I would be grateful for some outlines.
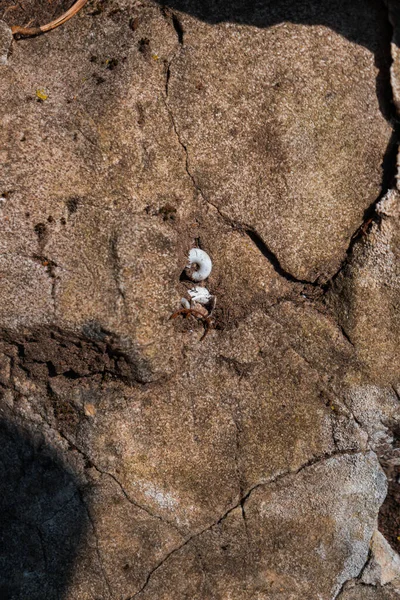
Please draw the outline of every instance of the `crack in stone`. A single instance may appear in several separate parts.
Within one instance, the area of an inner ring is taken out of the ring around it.
[[[154,573],[163,566],[170,557],[184,548],[192,541],[213,528],[219,525],[235,510],[240,507],[242,511],[242,517],[245,504],[256,489],[274,484],[289,476],[295,476],[304,470],[318,464],[336,457],[358,455],[365,455],[365,453],[358,451],[353,452],[349,450],[344,452],[336,451],[329,454],[323,454],[308,461],[294,471],[289,470],[270,478],[270,480],[253,485],[239,501],[235,505],[231,507],[220,517],[212,523],[199,531],[194,533],[190,536],[180,545],[173,549],[149,572],[143,585],[133,596],[129,596],[124,600],[133,600],[139,596],[147,587]],[[246,516],[244,512],[244,520]]]
[[[400,402],[400,395],[396,388],[392,385],[390,386],[394,393],[397,400]]]
[[[274,269],[276,273],[290,282],[305,285],[311,285],[318,288],[322,287],[315,281],[305,280],[297,278],[283,268],[276,254],[270,249],[257,231],[250,225],[240,222],[235,221],[221,211],[219,207],[210,200],[205,194],[197,182],[190,168],[190,161],[188,148],[180,136],[173,111],[168,101],[170,76],[172,63],[176,56],[176,53],[169,63],[167,69],[165,90],[166,94],[164,100],[166,108],[170,117],[173,129],[179,144],[183,150],[185,155],[185,171],[198,195],[210,206],[216,210],[221,219],[233,229],[241,232],[247,235],[259,250],[268,260]]]
[[[345,398],[342,399],[342,400],[345,407],[353,418],[354,421],[358,426],[361,430],[361,431],[365,433],[367,437],[367,448],[370,450],[374,451],[370,444],[370,437],[367,431],[359,420],[355,415],[353,411],[349,405],[346,402]]]
[[[40,523],[40,526],[51,521],[60,513],[78,496],[79,496],[79,492],[77,491],[57,510],[48,518],[44,520]]]
[[[56,430],[63,439],[67,442],[70,447],[81,455],[87,468],[93,467],[99,474],[110,477],[118,486],[128,502],[140,510],[144,511],[151,517],[160,521],[166,525],[171,527],[177,531],[182,537],[184,533],[173,523],[163,518],[162,516],[152,512],[149,508],[132,499],[130,495],[127,493],[122,484],[115,475],[98,467],[86,454],[83,450],[75,445],[63,431]]]
[[[364,212],[362,224],[352,235],[344,256],[336,272],[327,280],[323,283],[318,282],[319,276],[314,280],[310,280],[297,278],[283,267],[277,256],[268,246],[254,227],[242,222],[238,222],[232,219],[206,196],[191,170],[188,146],[183,140],[179,132],[173,111],[168,101],[172,64],[178,53],[178,49],[167,66],[164,102],[171,120],[172,126],[178,142],[185,154],[185,170],[194,188],[202,199],[210,206],[215,209],[224,222],[234,229],[246,234],[272,266],[276,273],[291,283],[306,285],[310,285],[321,290],[325,294],[332,286],[334,282],[348,263],[354,246],[360,239],[360,233],[367,234],[363,230],[364,225],[373,221],[377,221],[376,206],[390,188],[397,171],[396,159],[398,147],[398,132],[399,126],[392,121],[393,133],[382,163],[383,174],[380,194]],[[176,15],[172,14],[172,19],[175,30],[176,22],[181,27]],[[179,42],[182,47],[183,41],[177,32]],[[392,98],[392,87],[389,92]],[[351,339],[347,338],[351,344]],[[388,83],[390,87],[390,78]]]
[[[78,491],[80,500],[86,512],[89,521],[91,525],[96,544],[96,552],[102,574],[104,580],[110,596],[112,599],[114,596],[111,585],[108,578],[104,565],[99,546],[99,541],[96,528],[88,507],[80,490]]]
[[[175,31],[179,45],[183,47],[184,41],[184,30],[181,22],[177,14],[164,5],[161,9],[161,14],[173,28]]]
[[[44,564],[44,571],[47,572],[48,570],[48,561],[46,549],[46,546],[43,534],[43,533],[38,525],[35,528],[37,532],[40,541],[43,558]]]

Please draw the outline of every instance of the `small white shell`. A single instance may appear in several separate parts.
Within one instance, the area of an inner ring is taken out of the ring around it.
[[[181,298],[181,303],[182,307],[186,309],[190,309],[190,305],[189,301],[185,298],[183,298],[185,297]]]
[[[204,280],[210,275],[212,268],[212,263],[211,259],[208,254],[204,251],[198,248],[192,248],[189,253],[189,261],[187,267],[188,268],[192,267],[192,265],[197,265],[197,270],[190,273],[190,276],[193,281],[199,282]]]
[[[188,291],[188,292],[192,300],[192,302],[196,302],[202,304],[208,304],[212,298],[212,296],[208,290],[204,287],[197,286],[189,290]]]

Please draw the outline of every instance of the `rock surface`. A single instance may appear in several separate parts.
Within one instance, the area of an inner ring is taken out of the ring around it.
[[[377,525],[395,548],[400,525],[393,514],[398,503],[399,361],[399,192],[395,187],[395,135],[389,83],[390,16],[396,30],[396,17],[377,0],[328,2],[255,4],[253,13],[244,3],[169,2],[164,8],[150,1],[91,2],[65,26],[43,36],[13,42],[7,63],[0,65],[2,98],[0,218],[0,387],[2,484],[0,546],[10,550],[0,556],[0,596],[10,599],[82,600],[105,599],[278,600],[391,599],[396,592],[392,579],[371,577],[370,544]],[[214,266],[206,286],[217,299],[211,329],[195,316],[170,318],[191,285],[183,275],[189,249],[196,246],[208,251]],[[399,59],[394,33],[392,81],[395,102]],[[8,24],[21,23],[20,7],[13,9],[2,14]],[[41,3],[35,20],[43,22],[49,8]]]
[[[384,586],[390,582],[400,591],[400,559],[399,554],[395,553],[383,536],[379,531],[375,531],[371,541],[371,558],[363,572],[361,578],[362,582],[368,585],[379,585]]]

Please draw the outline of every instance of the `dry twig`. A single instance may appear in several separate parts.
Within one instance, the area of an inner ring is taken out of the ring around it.
[[[13,35],[26,36],[33,36],[41,34],[49,31],[65,23],[66,22],[81,10],[82,7],[86,4],[87,0],[77,0],[69,10],[68,10],[62,15],[49,23],[45,24],[46,25],[30,28],[32,27],[25,27],[15,26],[11,27]]]

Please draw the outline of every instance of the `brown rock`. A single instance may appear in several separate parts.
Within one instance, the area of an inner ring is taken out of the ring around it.
[[[34,600],[153,599],[236,600],[317,598],[329,600],[362,571],[387,484],[373,450],[390,453],[395,440],[398,347],[397,192],[392,191],[378,205],[379,217],[366,242],[356,241],[332,287],[302,282],[327,279],[336,271],[367,208],[380,194],[382,164],[391,129],[380,112],[386,102],[376,95],[376,75],[385,81],[386,13],[378,1],[328,4],[288,2],[259,7],[253,16],[238,3],[211,6],[208,16],[190,3],[182,15],[147,1],[114,0],[90,4],[65,26],[43,36],[14,43],[0,79],[2,103],[0,218],[0,363],[1,459],[0,530],[2,546],[10,549],[0,567],[0,595]],[[213,326],[204,339],[204,321],[180,315],[171,319],[189,285],[183,273],[190,247],[203,247],[214,261],[207,287],[217,300]]]
[[[255,230],[278,259],[284,269],[297,278],[311,280],[327,278],[336,271],[365,210],[379,195],[381,183],[381,162],[390,137],[390,128],[382,114],[375,93],[375,79],[378,75],[371,52],[355,45],[322,26],[299,26],[286,22],[295,19],[308,23],[308,8],[276,3],[274,7],[258,7],[257,27],[203,23],[186,15],[182,17],[185,45],[175,56],[170,66],[168,101],[181,143],[187,150],[189,170],[202,196],[228,218]],[[384,34],[385,18],[374,3],[367,18],[362,2],[356,2],[349,23],[350,28],[358,12],[366,31],[377,36],[376,41],[369,40],[373,47]]]

